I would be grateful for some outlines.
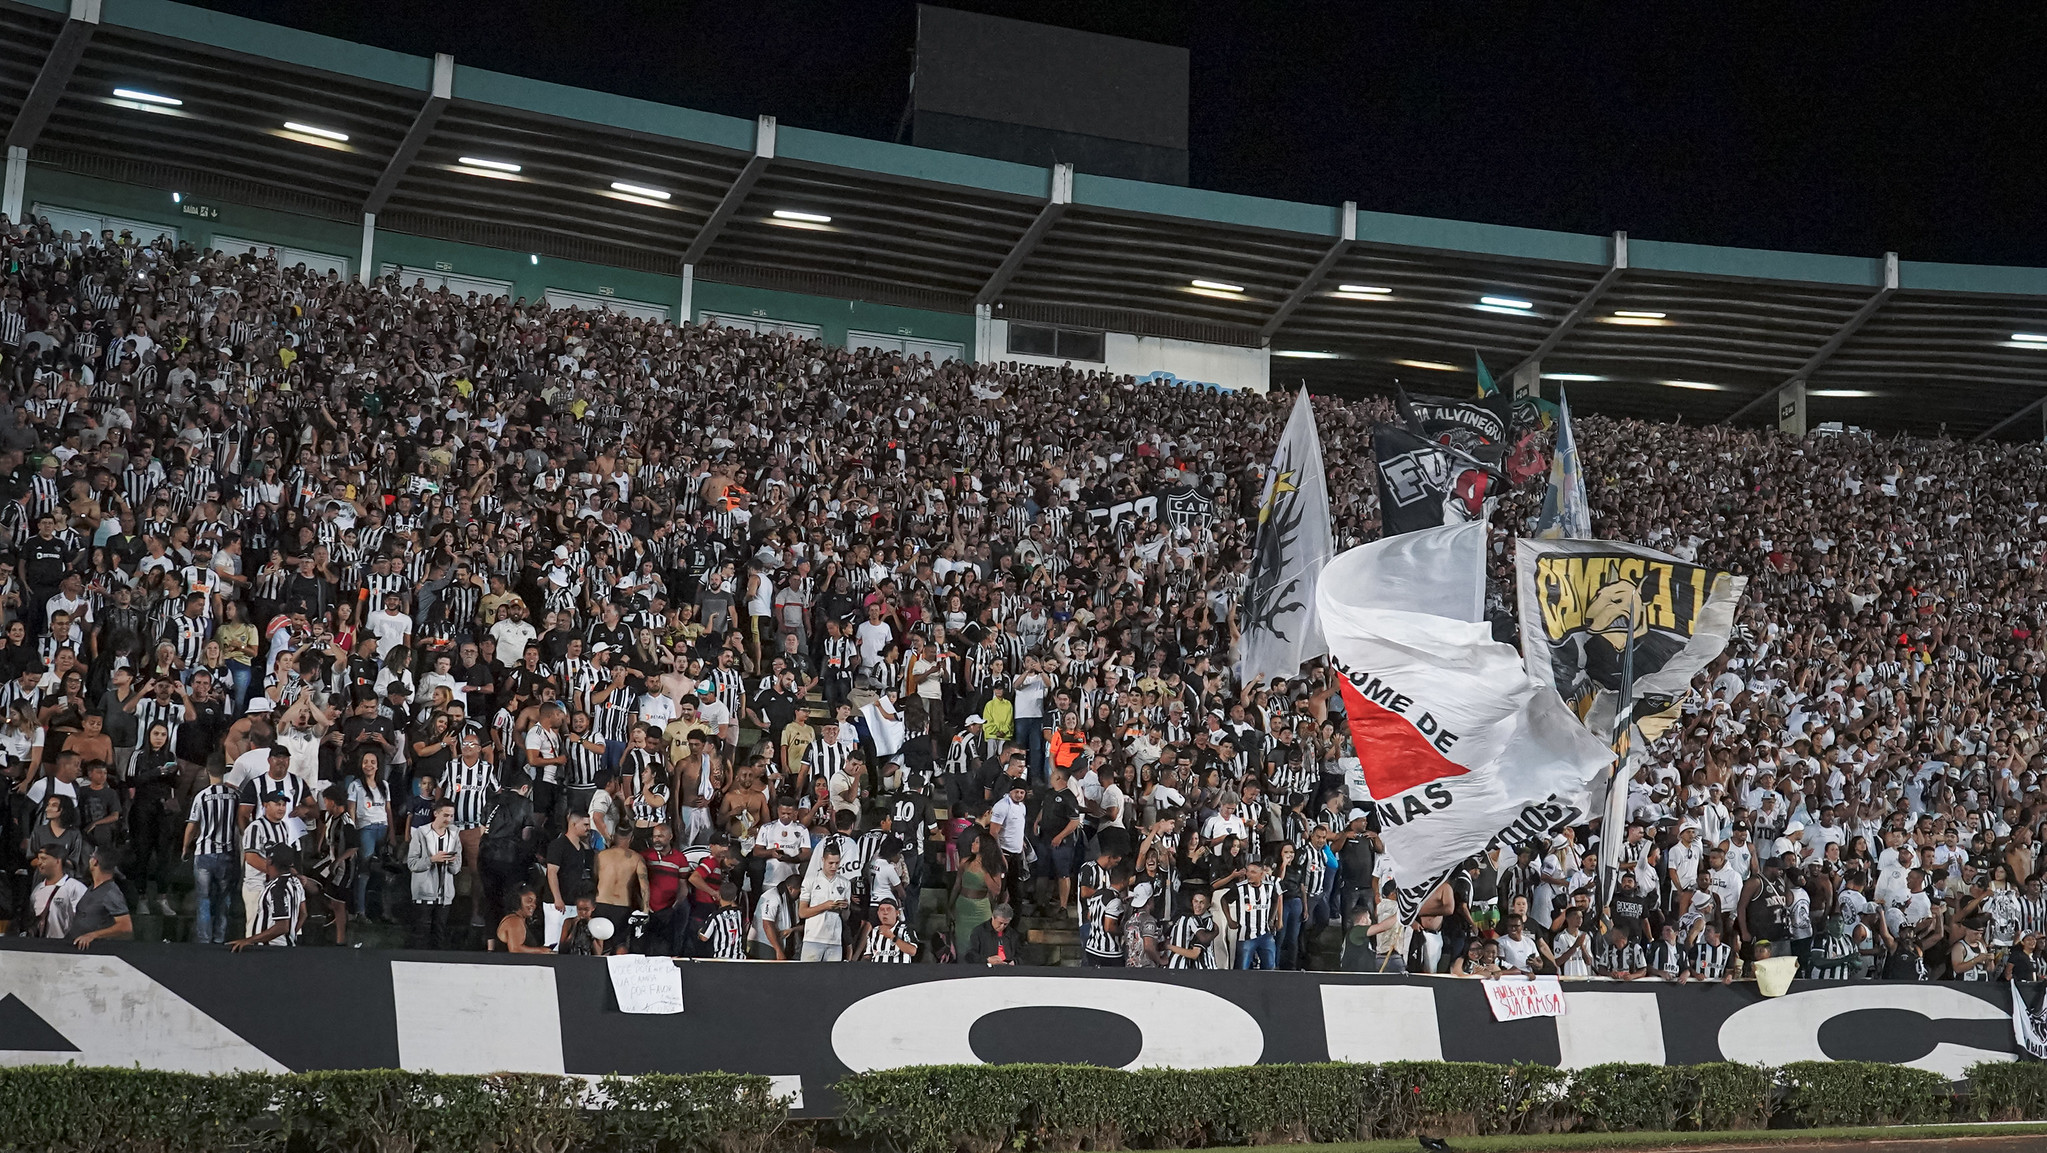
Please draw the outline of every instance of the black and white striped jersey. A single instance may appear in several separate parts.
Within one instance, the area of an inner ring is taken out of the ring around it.
[[[207,786],[194,795],[188,811],[188,823],[196,827],[192,847],[194,855],[231,854],[236,850],[235,816],[236,812],[236,790],[224,783]]]
[[[284,932],[265,943],[274,946],[295,946],[299,944],[299,917],[307,902],[304,884],[296,874],[287,872],[268,881],[263,890],[254,922],[254,935],[260,935],[280,925],[286,926]]]
[[[877,963],[912,963],[914,957],[898,948],[892,942],[900,942],[916,946],[916,937],[906,922],[898,920],[896,924],[886,929],[877,923],[867,927],[858,960]]]

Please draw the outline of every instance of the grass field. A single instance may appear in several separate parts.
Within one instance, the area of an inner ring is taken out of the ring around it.
[[[1669,1150],[1819,1146],[1830,1147],[1867,1145],[1875,1149],[1915,1147],[1952,1149],[1964,1153],[2035,1149],[2047,1150],[2047,1123],[2017,1123],[1680,1133],[1591,1133],[1451,1138],[1449,1144],[1456,1153],[1520,1153],[1527,1150],[1555,1153],[1588,1153],[1627,1150]],[[1231,1153],[1415,1153],[1420,1147],[1413,1137],[1352,1143],[1252,1147]]]

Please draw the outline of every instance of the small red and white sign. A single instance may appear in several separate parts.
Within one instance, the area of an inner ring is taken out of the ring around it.
[[[1495,1021],[1509,1021],[1540,1017],[1559,1017],[1566,1013],[1567,1007],[1558,978],[1550,977],[1487,979],[1482,982]]]

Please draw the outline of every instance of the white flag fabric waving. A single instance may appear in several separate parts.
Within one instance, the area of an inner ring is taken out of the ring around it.
[[[1614,754],[1582,726],[1553,690],[1532,678],[1514,647],[1494,641],[1482,614],[1487,525],[1478,521],[1396,535],[1346,552],[1325,567],[1318,590],[1319,618],[1336,668],[1351,734],[1380,824],[1405,920],[1460,862],[1496,841],[1519,843],[1586,820],[1590,789]]]
[[[1265,479],[1254,539],[1251,569],[1241,608],[1241,676],[1246,682],[1260,676],[1273,679],[1298,677],[1301,664],[1328,652],[1317,618],[1316,582],[1334,551],[1329,505],[1319,438],[1308,392],[1301,389]]]

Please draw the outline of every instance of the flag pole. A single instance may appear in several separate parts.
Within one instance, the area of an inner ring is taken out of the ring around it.
[[[1603,848],[1607,845],[1620,845],[1625,834],[1625,790],[1629,784],[1621,775],[1626,765],[1632,718],[1636,612],[1623,614],[1626,629],[1622,652],[1620,693],[1609,743],[1618,758],[1609,773],[1609,790],[1602,825]],[[1613,865],[1601,869],[1600,909],[1603,919],[1616,887],[1620,860],[1618,847],[1610,853],[1602,851],[1601,857],[1611,857]]]

